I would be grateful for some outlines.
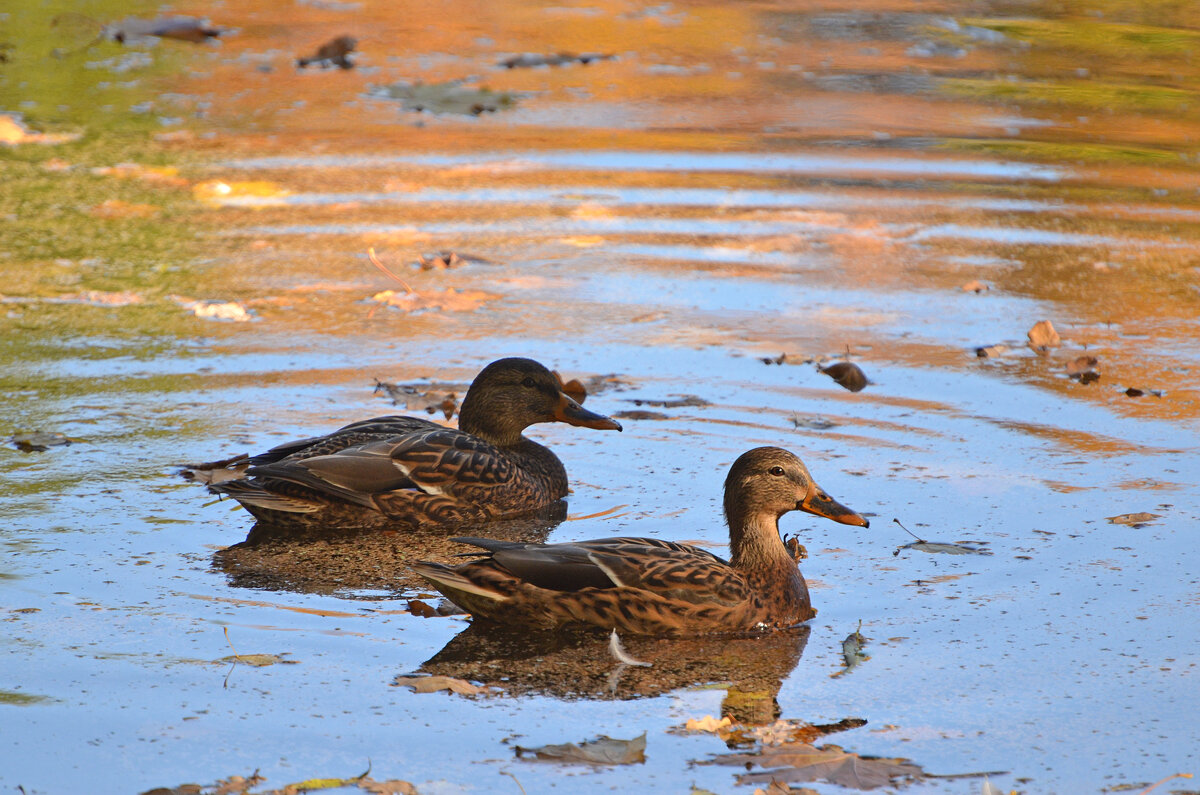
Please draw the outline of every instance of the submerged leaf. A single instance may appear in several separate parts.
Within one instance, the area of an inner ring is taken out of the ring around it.
[[[615,739],[602,735],[595,740],[579,743],[552,744],[536,748],[515,747],[516,754],[520,758],[525,754],[534,754],[537,760],[596,765],[608,765],[645,763],[646,734],[644,733],[638,737],[628,740]]]
[[[903,758],[863,757],[832,744],[818,747],[805,743],[789,743],[777,746],[764,747],[754,752],[728,754],[715,757],[714,762],[727,765],[753,765],[764,768],[764,772],[749,773],[738,776],[738,784],[756,784],[774,781],[787,782],[808,782],[823,781],[851,789],[865,790],[922,780],[927,776],[920,767]]]
[[[956,555],[976,554],[985,555],[993,554],[990,550],[953,543],[933,542],[921,540],[899,546],[893,555],[898,555],[901,550],[910,549],[930,553],[936,553]]]
[[[464,680],[446,676],[398,676],[393,680],[392,685],[411,687],[416,693],[429,693],[444,690],[465,695],[476,695],[489,693],[489,689]]]
[[[19,450],[23,452],[42,452],[47,450],[51,447],[71,444],[72,440],[63,433],[35,431],[18,433],[9,438],[8,442],[12,444]]]

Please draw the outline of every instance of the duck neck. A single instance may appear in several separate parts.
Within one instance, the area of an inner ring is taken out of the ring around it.
[[[523,440],[524,425],[501,412],[489,411],[480,402],[477,394],[469,389],[460,408],[459,427],[462,431],[487,441],[499,447],[510,448],[518,446]]]
[[[766,512],[740,512],[735,510],[726,513],[730,530],[731,552],[731,566],[743,571],[752,570],[759,571],[781,566],[791,570],[796,568],[795,563],[780,539],[778,528],[778,515]]]

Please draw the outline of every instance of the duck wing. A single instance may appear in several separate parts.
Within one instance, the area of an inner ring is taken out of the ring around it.
[[[359,505],[382,509],[376,498],[406,490],[439,496],[451,496],[464,487],[485,487],[505,482],[513,477],[513,463],[491,444],[463,432],[429,423],[430,427],[386,439],[349,446],[331,453],[300,457],[289,457],[279,461],[249,467],[247,474],[254,477],[282,480]]]
[[[442,427],[429,420],[399,415],[390,415],[351,423],[329,434],[292,441],[274,447],[249,459],[250,465],[264,465],[297,455],[302,458],[332,454],[353,446],[409,434],[422,432]]]
[[[700,605],[715,603],[730,606],[741,604],[752,597],[752,591],[741,575],[724,560],[704,550],[690,545],[648,538],[619,537],[563,544],[526,544],[475,538],[454,539],[490,550],[490,559],[527,584],[553,591],[572,592],[588,588],[609,589],[618,588],[649,592],[659,597]]]

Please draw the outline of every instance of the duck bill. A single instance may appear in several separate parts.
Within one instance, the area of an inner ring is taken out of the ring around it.
[[[622,427],[619,423],[612,419],[584,408],[576,401],[564,393],[560,393],[559,401],[553,413],[554,419],[571,425],[601,430],[613,430],[622,431]]]
[[[797,506],[800,510],[835,521],[839,523],[863,527],[869,527],[868,520],[830,497],[821,489],[813,485]]]

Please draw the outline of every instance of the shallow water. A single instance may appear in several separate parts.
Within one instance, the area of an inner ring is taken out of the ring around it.
[[[76,441],[33,454],[2,448],[0,611],[7,625],[0,676],[0,784],[30,792],[134,792],[261,771],[265,787],[361,773],[413,782],[420,791],[753,791],[736,767],[702,764],[729,750],[716,736],[670,731],[692,718],[726,713],[745,723],[867,721],[823,740],[865,756],[905,757],[933,775],[984,773],[1006,792],[1089,793],[1200,770],[1197,503],[1200,179],[1195,150],[1198,116],[1172,92],[1196,88],[1197,14],[1186,5],[1088,0],[1058,4],[833,2],[799,8],[786,4],[493,3],[462,20],[451,6],[274,5],[263,0],[230,6],[175,5],[234,30],[216,46],[91,44],[77,59],[50,60],[46,13],[13,12],[32,31],[0,70],[0,100],[50,129],[110,130],[111,141],[16,148],[2,161],[27,192],[5,201],[2,379],[11,431],[61,431]],[[802,564],[819,614],[805,634],[722,643],[626,639],[630,653],[653,667],[619,669],[602,638],[487,639],[461,618],[412,615],[408,600],[435,601],[401,570],[404,559],[452,555],[446,544],[375,538],[250,553],[231,548],[251,529],[248,514],[179,478],[176,466],[251,451],[395,409],[373,382],[467,381],[490,359],[530,355],[569,377],[616,373],[625,383],[590,396],[586,405],[604,413],[650,408],[666,418],[624,420],[624,434],[540,425],[529,433],[558,452],[573,479],[567,521],[529,530],[559,541],[630,533],[724,546],[719,493],[729,463],[747,448],[768,443],[797,451],[829,493],[873,520],[868,531],[789,514],[781,524],[810,550]],[[372,85],[456,80],[518,94],[515,106],[478,116],[412,112],[371,93]],[[646,733],[646,762],[606,769],[517,760],[513,748]],[[368,263],[369,246],[420,295],[451,287],[496,295],[472,311],[401,312],[368,299],[397,285]],[[176,183],[90,173],[132,156],[117,132],[136,122],[169,134],[146,155],[183,166]],[[295,71],[291,58],[344,31],[362,39],[355,70]],[[497,687],[488,697],[414,693],[391,682],[410,673],[444,673]],[[615,52],[597,64],[506,70],[496,64],[513,53]],[[176,297],[240,301],[254,320],[226,323],[191,316]],[[850,394],[815,368],[849,353],[872,383]],[[912,550],[895,517],[924,539],[983,547],[992,555],[941,555]],[[137,292],[143,303],[127,306],[46,303],[85,290]],[[111,193],[161,210],[106,219],[87,210]],[[926,778],[905,788],[916,792],[977,793],[979,778]],[[449,270],[418,270],[417,255],[449,249],[479,259]],[[1026,331],[1049,318],[1064,344],[1043,353],[1026,346]],[[870,657],[845,674],[842,642],[860,623]],[[1100,359],[1098,382],[1071,380],[1065,366],[1081,354]],[[281,656],[265,668],[230,664],[235,650]],[[1160,515],[1140,528],[1107,520],[1143,510]],[[687,394],[708,405],[641,405]],[[982,359],[975,348],[998,344],[1008,351]],[[106,105],[82,98],[98,82]]]

